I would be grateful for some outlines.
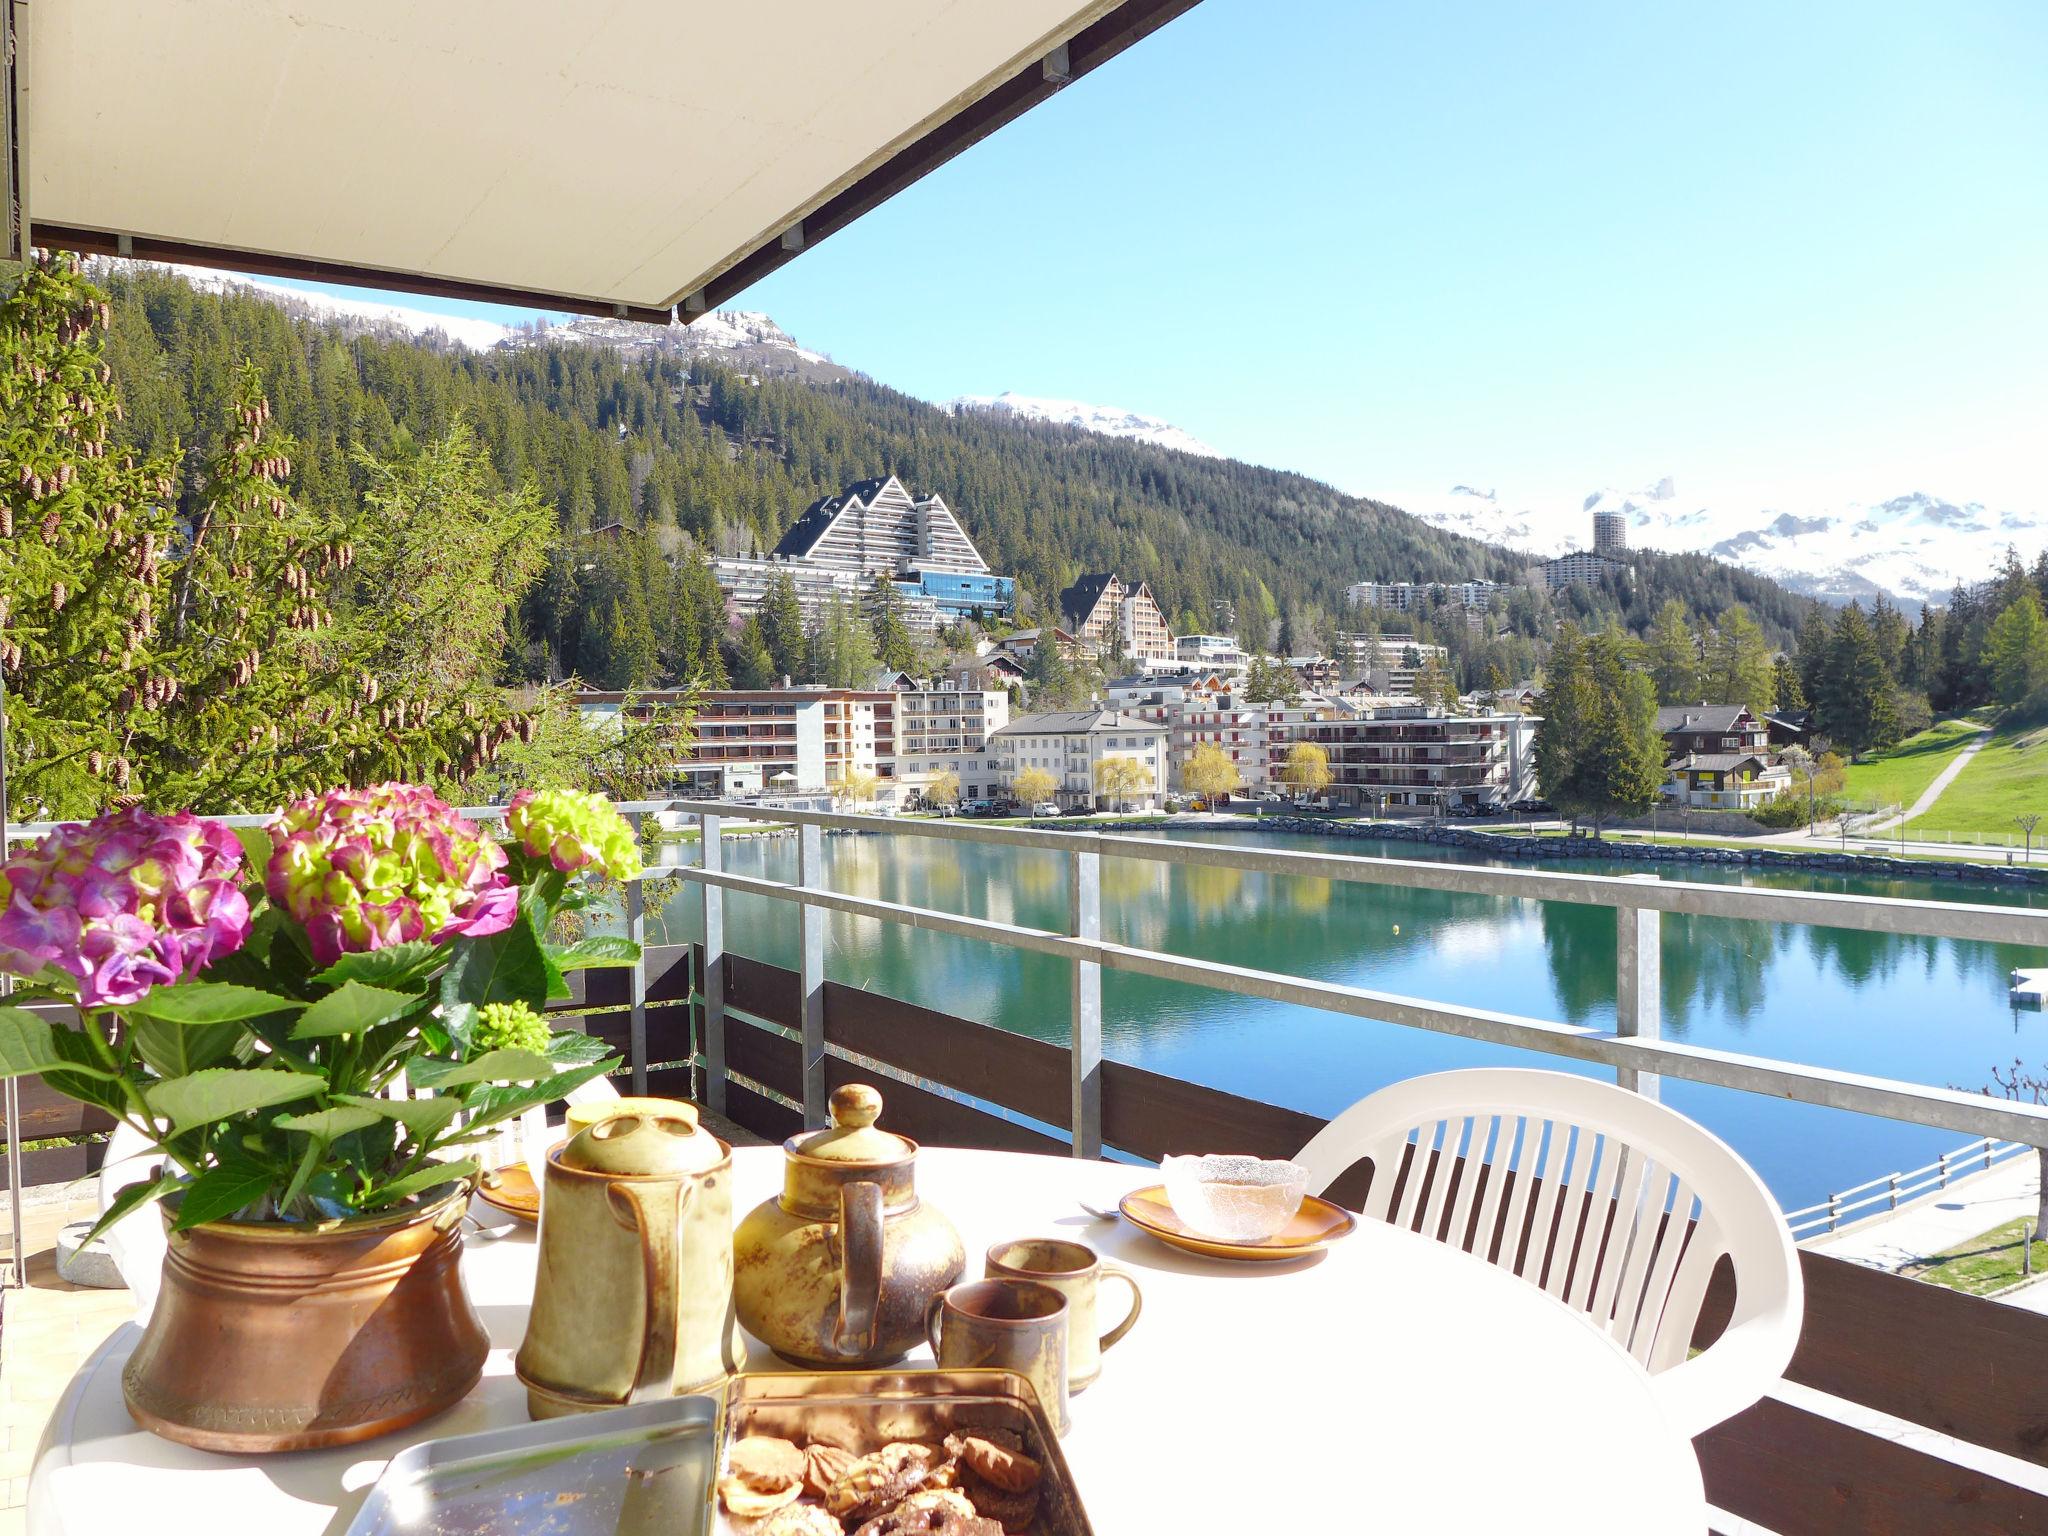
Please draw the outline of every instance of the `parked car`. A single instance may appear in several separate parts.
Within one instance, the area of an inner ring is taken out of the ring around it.
[[[1482,802],[1474,808],[1474,815],[1483,818],[1491,818],[1500,816],[1505,813],[1505,808],[1500,802]]]
[[[1043,801],[1031,806],[1030,815],[1035,818],[1044,817],[1059,817],[1062,813],[1060,807],[1053,801]]]
[[[996,811],[993,803],[987,800],[974,800],[966,803],[961,809],[962,814],[969,817],[987,817],[995,815]]]
[[[1284,803],[1285,797],[1277,791],[1269,790],[1258,791],[1252,798],[1260,802],[1273,803]]]
[[[1511,803],[1509,810],[1519,814],[1554,814],[1554,808],[1551,804],[1538,798],[1524,798]]]
[[[940,818],[950,818],[959,815],[959,807],[953,803],[943,803],[933,807],[933,813]]]
[[[1464,818],[1469,818],[1478,814],[1476,807],[1459,801],[1444,808],[1444,814],[1449,817]]]

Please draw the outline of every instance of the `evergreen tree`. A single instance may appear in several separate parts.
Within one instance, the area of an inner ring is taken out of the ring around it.
[[[1627,640],[1611,631],[1589,637],[1567,622],[1554,644],[1534,747],[1536,774],[1543,796],[1576,820],[1590,821],[1596,828],[1613,816],[1647,809],[1656,800],[1664,775],[1663,742],[1655,727],[1657,703],[1653,681],[1630,663]]]
[[[1776,675],[1768,643],[1746,609],[1738,603],[1725,611],[1712,630],[1706,646],[1702,670],[1704,690],[1713,702],[1743,705],[1759,716],[1776,707]]]
[[[810,672],[803,614],[793,578],[787,571],[780,571],[773,577],[758,609],[760,635],[766,646],[776,673],[793,679],[807,676]]]
[[[2027,585],[1991,626],[1986,647],[1986,663],[1992,678],[1996,701],[2007,708],[2031,713],[2048,704],[2048,619],[2044,619],[2041,602],[2032,587]]]
[[[877,578],[874,591],[873,649],[882,665],[896,671],[910,671],[916,668],[919,659],[916,643],[902,617],[900,594],[886,576]]]
[[[1855,752],[1875,751],[1894,744],[1900,735],[1893,681],[1884,664],[1875,636],[1859,604],[1853,601],[1842,613],[1835,624],[1822,692],[1815,701],[1818,727],[1837,743]]]
[[[814,683],[833,688],[867,688],[879,666],[870,629],[850,603],[836,600],[826,607],[809,641],[810,677]]]
[[[1888,672],[1896,679],[1902,677],[1910,634],[1910,629],[1901,613],[1881,592],[1874,600],[1871,618],[1873,637]]]
[[[1699,702],[1701,698],[1701,648],[1691,629],[1688,613],[1683,603],[1675,598],[1667,600],[1659,609],[1647,638],[1647,659],[1659,703],[1670,705]]]
[[[1816,706],[1828,689],[1828,670],[1833,649],[1833,634],[1825,610],[1817,603],[1808,608],[1799,629],[1795,658],[1801,692],[1810,706]]]
[[[774,687],[781,677],[765,641],[759,616],[751,615],[745,622],[736,641],[735,654],[730,672],[732,685],[740,689],[757,691]]]
[[[1776,709],[1780,711],[1796,711],[1805,709],[1808,703],[1803,692],[1798,670],[1792,658],[1781,655],[1773,662]]]

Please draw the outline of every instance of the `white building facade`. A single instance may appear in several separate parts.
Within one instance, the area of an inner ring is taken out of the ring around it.
[[[1099,763],[1110,757],[1132,758],[1146,771],[1151,789],[1121,799],[1117,808],[1144,808],[1156,805],[1165,790],[1168,771],[1167,727],[1116,709],[1105,708],[1083,711],[1034,714],[1020,717],[991,735],[992,754],[1000,781],[1007,790],[1027,767],[1044,771],[1056,781],[1055,801],[1063,808],[1110,808],[1109,798],[1098,792]]]
[[[989,737],[1009,722],[1009,693],[999,689],[940,687],[900,691],[897,695],[895,757],[898,783],[905,798],[922,794],[937,777],[950,772],[957,777],[959,798],[962,802],[992,797],[1003,789]]]

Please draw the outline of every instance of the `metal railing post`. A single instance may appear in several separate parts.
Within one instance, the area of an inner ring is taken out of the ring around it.
[[[1070,962],[1070,1014],[1071,1140],[1073,1157],[1092,1159],[1101,1157],[1101,1076],[1102,1042],[1101,967],[1097,962],[1077,959]],[[1069,855],[1069,935],[1092,940],[1100,938],[1100,854],[1078,849]]]
[[[1661,911],[1625,905],[1616,907],[1617,941],[1617,989],[1616,1034],[1625,1038],[1659,1039],[1661,1032]],[[1660,1097],[1661,1077],[1623,1066],[1616,1069],[1616,1080],[1620,1086],[1653,1098]],[[1656,875],[1628,877],[1655,883]]]
[[[700,986],[703,994],[705,1102],[711,1112],[722,1115],[726,1110],[725,932],[722,888],[707,882],[700,887],[703,905],[703,969]],[[700,834],[700,868],[710,871],[722,870],[722,845],[719,816],[707,813],[698,815]]]
[[[823,1127],[828,1120],[825,1074],[824,995],[827,912],[821,908],[805,902],[799,906],[802,1080],[805,1122],[808,1127]],[[799,885],[805,889],[822,889],[822,829],[814,823],[799,825]]]
[[[632,1092],[636,1097],[646,1094],[647,1064],[647,1029],[646,1012],[647,984],[644,948],[646,933],[644,895],[641,883],[637,878],[626,883],[626,915],[627,937],[636,945],[643,947],[643,953],[635,958],[629,977],[629,1057]],[[636,812],[626,817],[638,842],[643,817]]]

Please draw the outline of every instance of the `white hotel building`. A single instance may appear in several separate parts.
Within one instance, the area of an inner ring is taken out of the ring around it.
[[[1050,773],[1057,785],[1055,799],[1064,808],[1086,807],[1107,808],[1108,803],[1096,790],[1097,765],[1107,757],[1134,757],[1150,776],[1151,791],[1129,797],[1128,806],[1138,808],[1154,805],[1166,790],[1169,770],[1166,727],[1120,711],[1105,708],[1073,712],[1044,713],[1021,717],[991,735],[991,748],[1000,783],[1006,788],[1028,767]]]

